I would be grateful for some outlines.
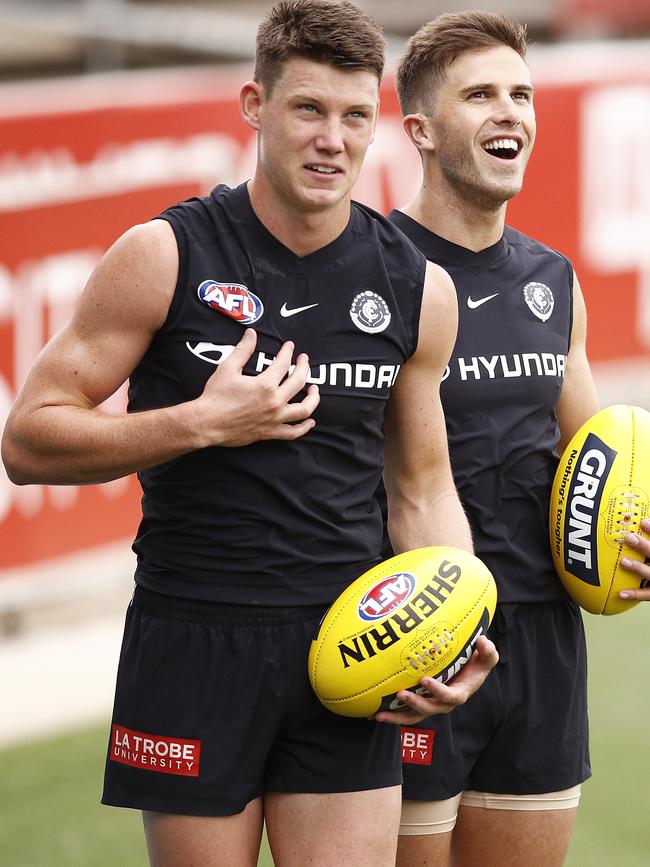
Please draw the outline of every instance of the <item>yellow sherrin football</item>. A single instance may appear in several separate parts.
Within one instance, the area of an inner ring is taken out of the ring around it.
[[[486,632],[495,610],[497,592],[493,577],[482,561],[466,551],[452,547],[427,547],[409,551],[384,561],[355,580],[334,602],[326,613],[312,642],[308,663],[311,684],[321,703],[331,711],[345,716],[368,717],[381,710],[402,706],[395,698],[395,693],[402,689],[425,691],[417,685],[425,674],[446,683],[469,660],[478,637]]]
[[[632,531],[641,535],[640,521],[650,513],[650,413],[639,407],[616,404],[598,412],[581,427],[565,449],[555,476],[550,505],[549,522],[551,549],[557,573],[570,596],[584,609],[595,614],[613,615],[629,610],[637,602],[618,599],[618,591],[627,588],[639,588],[643,580],[619,566],[622,555],[640,561],[643,556],[623,544],[627,534]]]

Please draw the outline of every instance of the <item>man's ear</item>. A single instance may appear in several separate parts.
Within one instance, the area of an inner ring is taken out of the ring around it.
[[[263,99],[263,87],[259,82],[253,81],[249,81],[243,84],[240,93],[240,113],[242,118],[249,127],[255,130],[259,130],[260,126],[260,116]]]
[[[406,115],[403,119],[403,127],[409,137],[416,147],[421,151],[431,151],[435,149],[435,145],[431,123],[431,119],[425,115],[417,113]]]

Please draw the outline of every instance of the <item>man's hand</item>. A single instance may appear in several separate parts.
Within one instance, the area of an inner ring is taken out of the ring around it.
[[[419,683],[427,690],[428,695],[420,695],[408,690],[399,691],[395,696],[406,705],[403,709],[392,711],[382,711],[376,714],[374,720],[400,725],[410,725],[418,722],[433,714],[449,713],[456,707],[465,703],[481,686],[491,670],[498,662],[498,653],[492,641],[483,636],[477,640],[474,653],[469,661],[449,683],[443,684],[430,677],[423,677]]]
[[[315,423],[311,417],[320,400],[318,386],[311,384],[301,401],[293,400],[305,387],[310,371],[308,356],[300,353],[293,365],[294,344],[290,341],[283,343],[273,362],[257,376],[244,375],[244,368],[256,348],[257,336],[253,329],[248,328],[232,353],[222,362],[206,384],[203,394],[194,403],[196,423],[204,438],[206,445],[243,446],[258,441],[271,439],[286,440],[296,439],[311,430]]]
[[[620,562],[622,567],[628,571],[644,579],[645,586],[639,589],[627,589],[619,592],[619,598],[635,601],[650,601],[650,539],[635,533],[629,533],[626,542],[627,546],[641,553],[645,558],[645,562],[623,557]],[[641,528],[646,534],[650,534],[650,519],[646,518],[641,523]]]

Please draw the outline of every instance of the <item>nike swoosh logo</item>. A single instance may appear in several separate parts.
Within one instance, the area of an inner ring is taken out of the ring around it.
[[[282,306],[280,313],[282,317],[286,318],[297,314],[303,312],[316,306],[318,306],[318,302],[316,303],[290,309],[286,307],[286,301]]]
[[[469,296],[467,299],[467,305],[470,309],[474,309],[480,307],[481,305],[494,298],[500,293],[498,292],[491,295],[482,298],[475,301]]]
[[[229,357],[235,349],[235,345],[220,345],[207,342],[199,342],[193,345],[189,342],[186,342],[187,349],[199,358],[214,365],[219,365]],[[217,357],[207,354],[209,353],[215,353]]]

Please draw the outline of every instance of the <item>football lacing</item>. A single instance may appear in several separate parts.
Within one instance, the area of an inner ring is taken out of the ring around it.
[[[421,645],[421,652],[415,652],[412,657],[407,657],[407,661],[413,669],[418,670],[422,667],[426,668],[430,663],[433,656],[443,653],[455,640],[453,634],[445,629],[442,635],[438,635],[434,638],[430,638],[427,643]]]
[[[640,495],[633,492],[629,492],[620,495],[618,505],[620,508],[617,513],[620,517],[615,523],[619,529],[617,532],[621,534],[614,537],[617,542],[625,542],[627,534],[632,529],[632,525],[635,519],[639,517],[639,512],[634,509],[635,503],[634,501],[639,499]]]

